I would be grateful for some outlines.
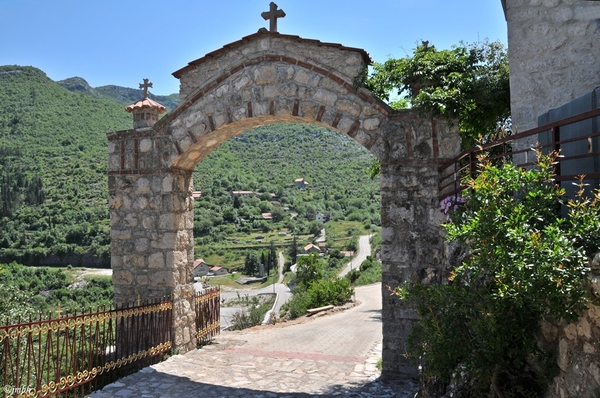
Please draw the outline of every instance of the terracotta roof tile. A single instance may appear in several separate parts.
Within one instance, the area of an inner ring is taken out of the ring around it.
[[[159,109],[159,113],[163,113],[166,109],[165,106],[162,105],[146,97],[147,98],[145,98],[134,103],[126,107],[126,111],[130,113],[134,111],[135,109],[148,108],[157,108]]]

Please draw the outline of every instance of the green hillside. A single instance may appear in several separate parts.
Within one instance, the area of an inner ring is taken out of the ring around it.
[[[109,228],[107,198],[107,132],[132,128],[131,115],[125,112],[123,105],[135,101],[138,90],[114,86],[91,88],[81,77],[55,82],[34,67],[0,66],[0,262],[15,261],[26,264],[107,266],[109,262]],[[282,227],[290,231],[302,232],[308,230],[310,218],[317,212],[331,212],[333,219],[359,222],[367,226],[379,224],[378,182],[369,180],[365,170],[373,158],[366,150],[347,137],[315,126],[279,124],[251,131],[225,143],[198,165],[194,179],[197,189],[202,191],[202,197],[196,203],[195,225],[196,243],[205,248],[227,241],[231,236]],[[235,201],[231,195],[231,190],[251,190],[260,193],[256,197]],[[271,226],[265,225],[260,215],[270,210],[276,219]],[[294,188],[294,179],[304,177],[309,183],[307,190]],[[173,107],[176,103],[176,96],[161,97]],[[276,202],[271,201],[270,192],[279,195]]]
[[[1,66],[0,74],[0,259],[28,263],[77,263],[86,262],[107,264],[108,255],[107,162],[107,131],[121,130],[131,128],[131,117],[117,101],[92,97],[68,91],[50,79],[41,71],[33,67]]]
[[[93,88],[89,85],[85,79],[78,77],[74,77],[59,81],[57,83],[70,91],[87,95],[96,98],[101,98],[115,100],[126,106],[137,101],[143,97],[143,90],[128,88],[114,85],[110,85]],[[179,98],[178,94],[172,94],[168,96],[157,96],[149,93],[150,98],[158,102],[167,108],[167,112],[173,109],[178,103]]]

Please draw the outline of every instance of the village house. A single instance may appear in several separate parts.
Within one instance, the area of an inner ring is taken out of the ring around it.
[[[203,259],[196,259],[193,264],[193,276],[195,277],[199,277],[206,276],[208,273],[210,268]]]
[[[297,178],[294,182],[296,187],[299,188],[304,188],[308,186],[310,184],[303,178]]]
[[[235,197],[250,197],[254,195],[254,192],[252,191],[247,191],[241,190],[239,191],[232,191],[232,196]]]
[[[331,217],[331,214],[329,213],[318,213],[315,215],[315,219],[316,221],[325,222],[329,221]]]
[[[305,253],[309,254],[310,253],[321,253],[321,251],[317,245],[316,247],[313,243],[306,245],[304,248]]]
[[[323,241],[319,242],[318,243],[318,247],[321,253],[322,252],[326,252],[327,249],[326,244],[327,246],[327,242]]]
[[[228,273],[227,269],[219,266],[214,266],[209,269],[209,276],[216,276],[225,275]]]
[[[262,213],[261,215],[262,219],[267,220],[272,220],[272,213]]]

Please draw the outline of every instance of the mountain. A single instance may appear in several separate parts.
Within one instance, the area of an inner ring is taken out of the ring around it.
[[[113,85],[104,86],[93,88],[88,84],[86,80],[80,77],[73,77],[61,81],[57,81],[58,84],[70,91],[84,94],[96,98],[113,99],[124,105],[128,105],[137,101],[143,97],[143,91],[139,89],[135,89]],[[166,96],[159,96],[149,93],[149,97],[153,100],[165,106],[168,112],[177,106],[180,97],[177,93]]]
[[[44,72],[34,67],[0,66],[0,263],[14,261],[28,265],[65,265],[108,266],[110,262],[107,172],[108,145],[106,132],[131,129],[132,119],[122,106],[141,98],[140,91],[116,86],[91,87],[83,78],[70,78],[57,83],[48,78]],[[363,222],[365,226],[379,223],[378,182],[368,179],[365,169],[375,158],[350,138],[317,126],[286,124],[276,124],[247,132],[223,144],[198,165],[195,171],[195,189],[203,191],[195,211],[196,243],[209,244],[221,242],[232,232],[248,232],[265,227],[260,214],[269,211],[282,215],[281,209],[271,203],[270,193],[278,194],[280,204],[291,207],[299,219],[292,222],[289,215],[284,215],[287,228],[305,229],[311,214],[318,212],[333,213],[336,218]],[[237,203],[232,199],[231,190],[253,190],[264,195]],[[294,179],[304,177],[310,184],[309,189],[299,190],[294,187]],[[176,96],[154,97],[161,104],[176,105]]]

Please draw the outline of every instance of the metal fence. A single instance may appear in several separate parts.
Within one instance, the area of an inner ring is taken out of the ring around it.
[[[220,287],[212,287],[206,289],[202,292],[198,293],[195,298],[196,321],[197,339],[199,344],[205,344],[219,334],[220,330]]]
[[[542,153],[548,153],[552,151],[560,151],[561,155],[557,160],[555,168],[555,181],[562,184],[578,181],[579,175],[585,175],[585,180],[593,186],[597,186],[600,179],[600,146],[599,141],[600,133],[597,127],[600,115],[600,108],[546,124],[536,128],[491,142],[465,151],[447,163],[440,165],[439,170],[441,176],[439,185],[440,199],[457,195],[465,188],[460,181],[466,176],[475,176],[477,172],[477,157],[483,153],[491,161],[505,159],[510,160],[519,159],[515,165],[519,167],[529,167],[535,164],[536,158],[530,154],[531,148],[515,150],[512,144],[516,141],[529,137],[535,137],[538,142],[538,146]],[[561,130],[568,130],[569,134],[568,138],[561,137]]]
[[[41,397],[56,396],[73,397],[82,396],[137,370],[159,362],[170,354],[172,346],[173,304],[171,299],[151,301],[95,311],[90,310],[79,314],[62,314],[59,309],[55,318],[45,319],[41,315],[36,319],[21,320],[16,324],[0,326],[0,379],[3,397]],[[210,288],[195,295],[197,336],[199,342],[205,344],[219,333],[220,299],[220,288]]]

